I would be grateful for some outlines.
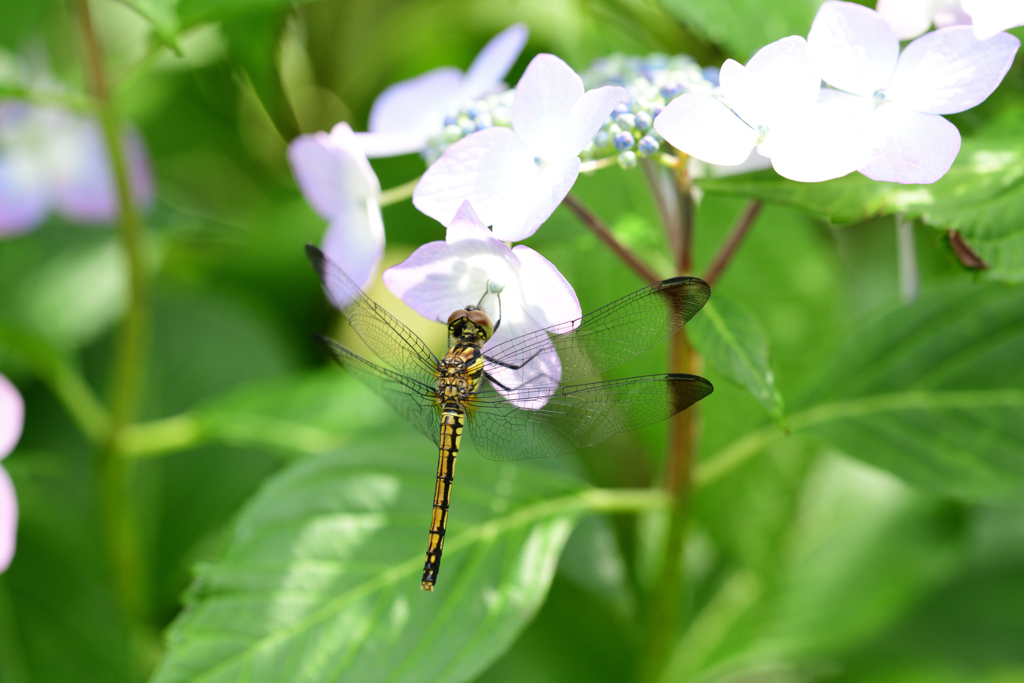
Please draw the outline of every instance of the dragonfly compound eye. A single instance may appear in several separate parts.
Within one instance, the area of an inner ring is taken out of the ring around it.
[[[486,337],[489,338],[493,335],[493,325],[488,315],[483,310],[478,309],[474,310],[470,310],[467,314],[468,319],[479,327],[484,332]]]

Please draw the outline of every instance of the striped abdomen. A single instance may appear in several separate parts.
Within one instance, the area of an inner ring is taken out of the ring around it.
[[[464,425],[464,417],[461,413],[445,411],[442,415],[439,456],[431,525],[429,533],[425,564],[421,582],[421,590],[432,591],[437,579],[443,548],[452,483],[454,478],[454,468]]]

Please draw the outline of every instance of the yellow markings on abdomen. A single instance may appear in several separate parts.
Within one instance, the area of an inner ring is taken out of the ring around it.
[[[463,429],[463,414],[445,411],[442,416],[438,465],[431,523],[428,539],[428,545],[421,583],[421,590],[432,591],[436,582],[443,550],[444,538],[446,530],[448,509],[450,503],[451,487],[454,477],[454,468]]]

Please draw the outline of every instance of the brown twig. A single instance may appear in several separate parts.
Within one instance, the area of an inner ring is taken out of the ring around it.
[[[617,240],[606,225],[592,212],[577,199],[570,194],[563,199],[562,204],[571,211],[627,265],[642,278],[651,283],[657,282],[662,279],[649,267],[641,261],[636,255]]]
[[[739,219],[720,250],[705,273],[703,279],[709,284],[714,284],[724,271],[741,243],[752,226],[762,207],[762,203],[757,200],[751,200],[745,208],[743,213]]]

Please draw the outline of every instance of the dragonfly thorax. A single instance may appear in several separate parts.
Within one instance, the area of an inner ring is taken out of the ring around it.
[[[456,343],[440,362],[438,369],[437,399],[443,408],[463,412],[480,383],[483,371],[483,357],[478,345]]]

